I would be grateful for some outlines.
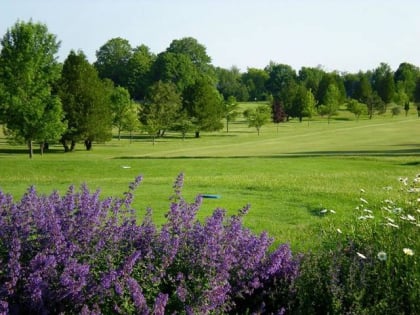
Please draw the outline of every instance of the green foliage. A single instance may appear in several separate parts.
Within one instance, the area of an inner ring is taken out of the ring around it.
[[[241,75],[239,69],[233,65],[229,70],[221,68],[216,68],[216,73],[218,81],[217,84],[217,88],[224,98],[226,99],[231,96],[240,101],[244,101],[248,100],[249,96],[246,87],[242,84],[241,79]]]
[[[234,121],[239,114],[239,105],[236,100],[234,96],[230,96],[223,102],[224,108],[224,115],[226,122],[226,132],[229,132],[229,122],[230,122]]]
[[[184,37],[184,38],[173,40],[170,45],[166,51],[170,53],[181,54],[185,56],[194,64],[196,68],[200,73],[208,75],[212,75],[212,67],[210,66],[211,60],[210,56],[208,56],[206,51],[206,47],[198,42],[195,38],[191,37]]]
[[[364,114],[367,114],[367,105],[358,101],[354,99],[350,99],[347,103],[347,110],[355,115],[356,119],[359,120],[360,116]]]
[[[402,110],[401,106],[397,105],[396,105],[392,107],[391,110],[392,116],[395,116],[400,115]]]
[[[119,37],[108,40],[103,46],[102,45],[96,53],[97,61],[93,64],[97,70],[100,77],[103,78],[107,78],[113,81],[115,85],[126,87],[128,86],[128,81],[130,68],[128,67],[132,54],[132,48],[128,40]]]
[[[416,81],[420,74],[420,71],[418,67],[412,64],[403,62],[399,65],[398,69],[394,72],[394,80],[398,90],[402,90],[408,97],[409,101],[414,101],[414,94],[416,86]],[[403,87],[402,88],[397,87]]]
[[[101,81],[96,70],[87,60],[86,56],[81,52],[76,53],[72,50],[64,63],[61,78],[58,84],[58,92],[63,104],[66,118],[68,122],[68,128],[62,137],[62,143],[66,151],[72,151],[77,141],[83,140],[91,142],[94,141],[107,141],[111,139],[112,133],[111,95],[114,91],[114,87],[112,81]],[[68,146],[67,141],[71,141],[71,147]]]
[[[250,101],[258,101],[267,100],[268,94],[266,87],[266,84],[269,78],[268,74],[265,70],[261,69],[251,68],[247,68],[247,72],[243,73],[241,79],[246,88],[248,92]]]
[[[267,83],[267,88],[269,92],[273,95],[275,101],[281,102],[285,111],[288,116],[292,116],[293,110],[293,101],[295,97],[297,90],[297,78],[295,70],[291,66],[283,64],[277,64],[273,63],[266,67],[266,71],[268,72],[269,76]]]
[[[117,128],[118,132],[118,139],[120,139],[121,131],[123,129],[124,123],[131,106],[130,94],[125,88],[121,87],[116,87],[112,92],[110,97],[112,114],[113,116],[113,126]]]
[[[155,55],[151,53],[149,48],[145,45],[141,45],[133,49],[132,55],[128,63],[128,67],[130,71],[128,79],[128,88],[130,92],[132,98],[139,100],[143,100],[145,96],[147,90],[150,84],[151,78],[151,69],[156,57]]]
[[[336,115],[338,108],[339,110],[340,100],[340,93],[338,89],[335,84],[330,84],[328,87],[324,97],[323,98],[323,103],[318,107],[318,111],[321,116],[327,116],[328,120],[328,124],[330,122],[330,118],[334,115]]]
[[[188,56],[180,53],[166,52],[158,54],[158,55],[151,69],[151,74],[153,82],[161,81],[174,83],[177,87],[178,92],[183,92],[187,88],[194,84],[199,76],[198,70],[194,64]]]
[[[213,131],[220,130],[223,126],[221,120],[223,116],[223,103],[221,95],[208,79],[202,78],[193,85],[186,89],[183,94],[184,108],[192,121],[194,121],[196,128],[196,132],[205,131]]]
[[[260,105],[253,109],[249,109],[244,112],[244,117],[247,119],[249,128],[250,127],[255,127],[257,130],[258,135],[260,134],[260,130],[262,126],[263,126],[269,122],[271,117],[271,108],[267,105]]]
[[[148,128],[149,133],[156,132],[156,134],[163,135],[166,130],[170,129],[176,120],[181,108],[181,95],[177,92],[175,84],[167,83],[160,81],[150,87],[146,101],[143,106],[140,114],[140,118],[144,126],[150,125]]]
[[[304,258],[300,276],[297,282],[297,314],[417,314],[420,310],[420,262],[419,258],[420,244],[418,240],[419,222],[419,206],[420,178],[418,174],[412,182],[405,178],[400,178],[401,188],[396,194],[392,194],[392,187],[388,186],[384,188],[389,191],[390,197],[375,205],[366,200],[365,191],[361,189],[360,205],[356,207],[353,219],[346,224],[335,222],[334,218],[329,220],[330,226],[323,230],[323,244],[322,248]],[[321,210],[320,215],[329,217],[335,215],[329,210]]]
[[[5,124],[9,137],[18,142],[24,142],[28,144],[30,157],[32,157],[32,141],[42,142],[56,140],[65,129],[65,124],[60,100],[52,92],[52,87],[59,77],[60,71],[55,55],[58,51],[59,45],[55,36],[49,33],[45,25],[31,22],[18,22],[10,29],[6,33],[1,41],[0,66],[0,88],[1,92],[0,109],[0,120]]]
[[[395,91],[395,85],[393,73],[389,65],[385,63],[381,63],[379,67],[374,70],[372,76],[372,84],[374,89],[378,94],[382,100],[385,104],[390,103],[393,98]]]
[[[122,124],[121,126],[123,131],[128,131],[130,136],[130,143],[132,140],[132,136],[133,132],[140,130],[141,126],[139,119],[139,104],[138,104],[134,102],[130,102],[130,104],[127,110],[123,116],[122,119]]]

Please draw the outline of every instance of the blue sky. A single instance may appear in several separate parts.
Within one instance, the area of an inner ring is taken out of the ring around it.
[[[41,22],[46,24],[50,32],[56,34],[61,43],[59,60],[64,60],[71,49],[84,51],[92,63],[96,59],[95,53],[109,38],[120,37],[127,39],[133,47],[145,43],[155,54],[164,51],[172,40],[192,36],[205,46],[213,64],[225,68],[235,65],[245,72],[248,67],[263,68],[271,61],[288,64],[298,71],[302,66],[314,67],[321,65],[328,71],[336,70],[351,72],[374,69],[381,62],[386,62],[395,70],[401,62],[410,62],[420,67],[420,1],[414,0],[259,0],[66,0],[0,0],[0,37],[18,20]]]

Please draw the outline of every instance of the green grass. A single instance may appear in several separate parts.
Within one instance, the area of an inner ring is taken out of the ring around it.
[[[420,120],[413,113],[407,117],[378,116],[371,120],[363,119],[356,121],[344,111],[329,124],[322,118],[309,123],[293,121],[277,126],[273,124],[262,127],[260,136],[241,120],[230,124],[230,132],[202,133],[200,140],[190,137],[183,141],[178,134],[169,134],[166,138],[158,139],[154,146],[146,135],[138,135],[131,144],[127,137],[119,141],[115,139],[105,144],[94,144],[93,151],[87,152],[80,143],[73,153],[63,153],[60,146],[52,145],[50,151],[42,156],[36,154],[30,161],[25,146],[11,146],[0,134],[0,189],[20,198],[29,185],[35,185],[39,192],[48,193],[55,189],[64,192],[71,183],[78,186],[85,182],[93,190],[100,188],[104,196],[122,194],[131,180],[141,173],[144,177],[143,183],[137,190],[134,203],[140,218],[146,207],[152,207],[155,221],[161,223],[168,208],[173,182],[180,171],[185,173],[184,195],[190,202],[198,193],[212,193],[221,195],[221,199],[204,199],[199,218],[204,218],[216,207],[226,208],[231,215],[247,203],[251,203],[251,210],[244,223],[256,232],[266,230],[279,242],[291,242],[294,249],[306,249],[315,246],[318,238],[313,229],[325,219],[318,213],[322,208],[335,209],[338,223],[348,220],[358,202],[360,188],[365,188],[369,201],[379,202],[388,196],[383,186],[398,187],[398,177],[403,176],[411,177],[420,172]]]

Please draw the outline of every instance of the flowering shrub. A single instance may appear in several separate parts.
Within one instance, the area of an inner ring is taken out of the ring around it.
[[[298,294],[293,309],[299,314],[420,314],[420,244],[419,239],[420,219],[420,173],[411,182],[406,178],[400,179],[401,187],[393,199],[384,200],[382,204],[375,206],[370,204],[364,195],[365,191],[361,189],[360,205],[356,207],[355,220],[346,226],[337,226],[333,224],[323,231],[323,248],[315,253],[308,253],[302,262],[300,275],[296,285]],[[392,191],[391,186],[386,189]]]
[[[235,216],[227,217],[224,209],[218,209],[204,222],[199,222],[195,217],[202,201],[199,195],[193,203],[186,202],[181,195],[183,177],[181,173],[176,181],[166,224],[158,229],[151,220],[151,210],[148,210],[142,222],[137,223],[135,211],[131,207],[134,190],[143,178],[137,177],[123,198],[109,198],[101,199],[99,191],[91,193],[85,185],[77,192],[72,185],[63,197],[57,191],[48,196],[40,195],[31,186],[19,202],[14,202],[11,196],[0,192],[0,314],[116,314],[209,314],[258,312],[275,313],[284,313],[293,292],[289,287],[298,275],[298,260],[293,257],[288,246],[284,244],[272,252],[268,250],[273,241],[264,233],[256,236],[242,225],[242,218],[249,209],[245,207]]]

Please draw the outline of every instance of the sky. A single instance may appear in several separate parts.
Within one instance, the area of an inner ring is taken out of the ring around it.
[[[0,37],[19,20],[45,23],[50,33],[55,34],[60,42],[59,60],[63,62],[71,50],[82,50],[93,63],[96,59],[96,51],[110,39],[120,37],[128,40],[133,48],[144,43],[155,54],[165,51],[173,40],[191,36],[205,46],[214,66],[225,68],[237,67],[244,73],[249,67],[262,69],[272,61],[278,63],[291,65],[297,72],[301,67],[322,67],[327,71],[354,72],[372,70],[384,62],[396,70],[401,62],[408,62],[420,67],[420,0],[229,0],[0,0]]]

